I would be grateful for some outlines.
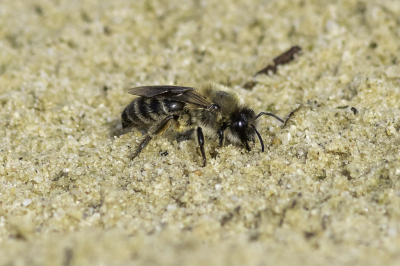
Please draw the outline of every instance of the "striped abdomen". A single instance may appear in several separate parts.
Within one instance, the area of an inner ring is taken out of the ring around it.
[[[155,98],[139,97],[132,101],[124,110],[121,115],[122,124],[123,128],[132,127],[147,127],[152,125],[156,122],[162,119],[167,116],[175,113],[184,109],[185,103],[181,102],[175,101],[159,98]]]

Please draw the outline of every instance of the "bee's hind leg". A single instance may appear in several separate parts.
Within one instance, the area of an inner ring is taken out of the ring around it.
[[[155,125],[150,128],[148,133],[146,136],[141,142],[135,152],[131,155],[131,159],[133,159],[138,156],[140,152],[144,149],[155,135],[160,135],[164,133],[170,126],[173,118],[175,117],[172,115],[165,118],[161,121]]]
[[[202,157],[203,161],[203,168],[206,164],[206,157],[204,147],[204,136],[201,127],[198,127],[196,131],[197,135],[198,143],[199,144]]]

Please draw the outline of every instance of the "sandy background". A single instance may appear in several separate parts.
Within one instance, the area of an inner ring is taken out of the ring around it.
[[[230,1],[226,0],[204,1],[27,1],[1,0],[0,8],[0,265],[207,265],[366,265],[400,265],[400,157],[399,153],[400,89],[400,1]],[[173,131],[157,139],[132,163],[128,155],[141,139],[141,133],[134,131],[121,136],[120,113],[134,97],[126,93],[127,88],[139,85],[169,84],[196,86],[207,80],[222,83],[239,92],[256,112],[270,111],[284,117],[302,104],[285,127],[272,118],[265,117],[260,126],[267,152],[261,153],[258,145],[249,153],[238,147],[217,148],[214,141],[206,141],[208,165],[202,169],[199,153],[193,141],[177,142]],[[243,90],[243,84],[252,80],[255,73],[293,45],[301,45],[304,54],[279,69],[277,74],[256,76],[257,85],[251,90]]]

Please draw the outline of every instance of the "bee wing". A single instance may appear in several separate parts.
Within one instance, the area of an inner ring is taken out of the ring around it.
[[[187,91],[192,91],[195,89],[191,87],[172,86],[162,85],[160,86],[142,86],[129,89],[128,92],[130,94],[144,97],[148,97],[165,96],[161,94],[163,94],[167,93],[176,94],[180,94]]]
[[[212,103],[209,102],[206,97],[197,92],[194,88],[190,87],[174,86],[166,86],[162,85],[160,86],[144,86],[132,88],[128,90],[128,93],[138,96],[147,97],[151,98],[152,97],[162,97],[167,99],[174,100],[187,103],[196,105],[200,107],[205,108],[209,107]]]

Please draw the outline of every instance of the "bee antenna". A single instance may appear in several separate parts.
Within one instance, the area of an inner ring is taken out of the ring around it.
[[[257,120],[260,116],[265,115],[271,116],[275,118],[281,122],[284,123],[284,120],[277,116],[271,113],[264,112],[260,112],[257,116],[256,118]]]
[[[251,125],[255,131],[260,141],[262,152],[264,152],[264,144],[261,136],[254,125],[252,123]]]

